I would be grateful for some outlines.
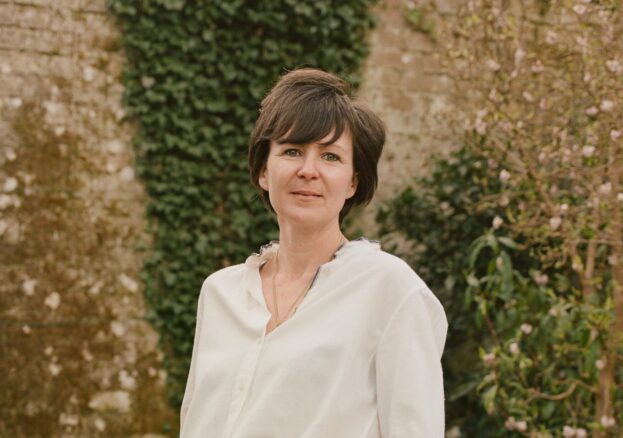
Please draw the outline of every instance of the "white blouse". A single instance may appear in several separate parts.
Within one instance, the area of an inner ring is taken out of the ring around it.
[[[442,438],[444,434],[444,402],[441,360],[447,329],[447,323],[443,307],[427,286],[402,259],[382,251],[378,242],[361,238],[346,243],[336,251],[332,260],[320,266],[310,289],[292,316],[268,334],[264,330],[271,317],[264,300],[259,267],[276,253],[278,242],[265,245],[260,253],[249,256],[245,263],[221,269],[208,277],[203,284],[198,302],[197,321],[191,365],[181,410],[181,438]]]

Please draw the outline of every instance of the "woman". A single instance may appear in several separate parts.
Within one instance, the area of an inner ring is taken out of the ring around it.
[[[191,366],[181,411],[181,437],[235,438],[441,438],[444,434],[443,382],[440,362],[448,326],[443,308],[430,290],[404,261],[381,250],[379,243],[362,238],[348,242],[339,226],[351,207],[369,203],[377,186],[377,165],[386,136],[381,120],[362,104],[349,98],[345,83],[332,74],[312,69],[301,69],[285,74],[262,102],[260,113],[250,140],[249,163],[252,182],[260,190],[267,207],[277,215],[280,240],[263,246],[259,254],[250,255],[244,263],[219,270],[205,280],[199,297],[197,323]]]

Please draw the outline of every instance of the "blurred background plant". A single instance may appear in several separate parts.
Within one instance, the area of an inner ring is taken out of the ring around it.
[[[486,0],[468,2],[454,14],[437,13],[434,29],[448,41],[441,56],[467,120],[462,147],[448,157],[435,158],[433,176],[419,180],[378,213],[384,236],[398,232],[414,244],[408,256],[418,272],[442,297],[451,323],[445,360],[449,422],[452,436],[620,437],[623,407],[623,189],[620,181],[623,170],[621,139],[622,18],[620,2],[498,1]]]
[[[240,0],[192,3],[179,0],[108,0],[109,9],[116,16],[122,29],[122,43],[128,59],[123,78],[127,115],[138,123],[134,140],[138,171],[150,199],[147,210],[154,242],[148,250],[142,276],[150,309],[148,317],[160,332],[172,405],[180,407],[192,351],[197,299],[201,283],[209,274],[223,267],[244,261],[250,250],[277,237],[276,221],[266,210],[249,181],[246,156],[248,138],[257,114],[259,103],[276,79],[287,70],[303,66],[317,67],[345,76],[356,86],[360,66],[367,52],[364,35],[373,24],[371,0],[357,0],[339,3],[328,1],[269,0],[250,4]]]

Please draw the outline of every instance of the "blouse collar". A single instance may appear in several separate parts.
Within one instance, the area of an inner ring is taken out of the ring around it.
[[[245,265],[250,268],[258,268],[266,262],[275,256],[279,247],[279,241],[273,240],[268,243],[261,246],[259,252],[260,253],[254,253],[247,258],[245,262]],[[352,248],[362,245],[373,247],[377,249],[382,249],[379,240],[371,240],[361,236],[359,238],[343,243],[336,251],[333,255],[331,260],[336,259],[340,255],[348,251]]]

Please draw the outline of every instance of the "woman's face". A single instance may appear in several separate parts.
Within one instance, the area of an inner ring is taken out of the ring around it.
[[[290,144],[281,144],[271,141],[268,159],[259,179],[260,186],[269,193],[270,201],[279,219],[299,224],[321,226],[333,220],[338,221],[339,214],[346,200],[355,194],[357,185],[353,170],[353,151],[351,135],[346,129],[334,143],[326,146],[321,144],[332,138],[332,132],[317,142],[304,145]]]

